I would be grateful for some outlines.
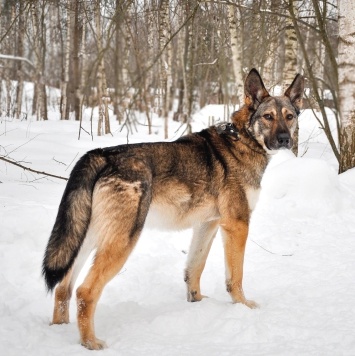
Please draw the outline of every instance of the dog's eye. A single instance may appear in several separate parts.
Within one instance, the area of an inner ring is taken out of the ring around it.
[[[273,119],[272,115],[268,114],[265,114],[264,117],[266,120],[270,121],[274,120]]]
[[[291,114],[288,114],[286,117],[287,120],[291,120],[295,117]]]

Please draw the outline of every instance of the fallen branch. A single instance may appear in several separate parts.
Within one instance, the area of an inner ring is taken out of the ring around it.
[[[67,181],[69,179],[64,177],[52,174],[46,172],[38,171],[28,167],[24,166],[21,164],[10,159],[3,157],[5,156],[0,156],[0,160],[1,160],[14,165],[23,169],[29,171],[33,173],[44,175],[55,178],[65,180]]]

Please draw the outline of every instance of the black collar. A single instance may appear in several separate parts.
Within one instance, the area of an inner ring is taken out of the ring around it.
[[[231,136],[232,139],[236,141],[236,140],[240,140],[239,132],[235,125],[232,123],[220,123],[222,124],[217,124],[216,127],[217,133],[221,135],[226,135]]]

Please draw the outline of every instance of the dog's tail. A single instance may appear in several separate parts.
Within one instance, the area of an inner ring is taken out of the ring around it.
[[[56,285],[63,279],[72,266],[77,256],[86,235],[90,221],[92,208],[92,196],[94,187],[100,173],[106,165],[105,157],[101,154],[102,150],[98,149],[85,154],[77,163],[71,173],[60,204],[56,220],[48,242],[43,261],[43,266],[42,271],[48,290],[52,291]]]

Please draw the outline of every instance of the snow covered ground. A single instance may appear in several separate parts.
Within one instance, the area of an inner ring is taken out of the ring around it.
[[[355,355],[355,169],[338,176],[336,162],[332,153],[310,112],[306,111],[301,116],[300,158],[294,158],[290,152],[282,152],[274,157],[264,178],[262,195],[252,218],[251,229],[246,251],[244,285],[246,296],[260,303],[261,309],[251,310],[242,305],[232,304],[224,286],[224,264],[221,237],[217,235],[202,278],[202,292],[210,297],[199,303],[186,303],[183,273],[191,231],[169,232],[145,230],[136,248],[121,273],[107,285],[98,306],[95,320],[97,336],[105,340],[110,348],[102,351],[102,355],[205,355]],[[93,353],[80,346],[75,314],[75,302],[71,306],[70,325],[49,326],[53,305],[53,296],[47,295],[41,273],[41,262],[65,183],[60,180],[36,175],[0,161],[0,355],[87,355]],[[67,177],[75,161],[86,151],[92,148],[130,142],[161,140],[163,129],[154,127],[155,134],[148,138],[145,126],[139,126],[139,133],[127,136],[125,128],[121,133],[117,123],[112,123],[113,136],[94,137],[94,141],[85,133],[77,141],[78,123],[73,121],[64,122],[56,121],[54,114],[49,122],[19,121],[2,118],[0,122],[0,154],[9,156],[29,167]],[[201,129],[211,115],[216,120],[224,115],[223,108],[210,105],[194,117],[193,129]],[[178,127],[171,124],[171,137]],[[89,131],[89,122],[84,123]]]

